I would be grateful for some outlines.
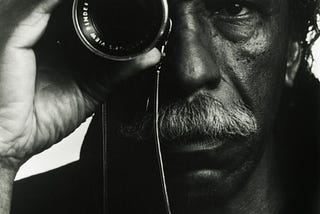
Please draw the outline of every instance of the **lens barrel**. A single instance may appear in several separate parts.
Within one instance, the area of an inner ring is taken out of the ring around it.
[[[81,40],[91,51],[100,56],[108,59],[121,61],[133,59],[138,56],[149,51],[159,43],[166,32],[168,23],[168,6],[166,0],[74,0],[73,7],[73,23],[77,33]]]

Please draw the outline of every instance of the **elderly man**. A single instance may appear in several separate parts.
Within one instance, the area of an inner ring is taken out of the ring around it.
[[[318,0],[263,0],[237,1],[197,0],[191,1],[169,0],[170,15],[174,24],[167,47],[161,75],[159,128],[172,213],[224,213],[228,214],[253,213],[275,214],[280,213],[316,213],[316,193],[312,191],[317,183],[316,162],[316,118],[318,85],[310,73],[307,61],[310,54],[310,45],[317,35],[316,19]],[[37,46],[51,16],[60,0],[10,0],[0,2],[0,158],[0,209],[2,214],[35,213],[102,213],[103,204],[107,203],[108,213],[164,213],[152,138],[152,116],[145,112],[145,103],[153,68],[149,69],[160,61],[160,52],[156,49],[129,62],[108,63],[104,66],[91,67],[95,75],[81,71],[81,60],[76,61],[56,52],[42,52]],[[20,165],[33,155],[49,147],[72,132],[76,127],[96,110],[95,118],[87,134],[80,161],[50,172],[30,178],[13,186],[14,177]],[[110,160],[107,171],[108,177],[108,198],[103,199],[101,156],[101,112],[97,109],[106,96],[108,101],[108,133]],[[307,34],[310,30],[314,32],[307,42]],[[77,52],[73,54],[76,58],[81,55]]]

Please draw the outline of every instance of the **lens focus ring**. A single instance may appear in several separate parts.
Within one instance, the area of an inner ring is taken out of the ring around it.
[[[140,55],[149,51],[158,43],[165,32],[168,21],[168,8],[166,0],[75,0],[73,6],[73,22],[77,33],[83,43],[94,53],[102,57],[114,60],[130,60]],[[146,3],[140,3],[144,1]]]

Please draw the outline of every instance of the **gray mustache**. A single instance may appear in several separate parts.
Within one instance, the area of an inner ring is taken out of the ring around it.
[[[182,100],[161,108],[159,110],[159,128],[161,140],[167,142],[177,142],[182,143],[194,140],[225,139],[230,139],[242,137],[248,137],[257,131],[257,123],[252,111],[241,102],[234,102],[227,106],[213,97],[209,94],[202,93],[194,96],[191,101],[186,100]],[[124,136],[138,139],[139,140],[146,140],[152,138],[153,128],[153,115],[147,115],[141,120],[128,125],[122,125],[121,132]]]

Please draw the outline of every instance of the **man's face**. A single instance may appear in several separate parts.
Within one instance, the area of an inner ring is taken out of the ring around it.
[[[289,39],[288,6],[286,0],[251,0],[247,1],[217,0],[197,0],[191,1],[169,0],[170,15],[173,21],[173,28],[167,48],[166,55],[161,75],[160,90],[160,133],[171,196],[177,201],[186,202],[215,198],[222,199],[230,196],[243,186],[261,158],[265,147],[272,139],[272,129],[283,85],[286,68],[288,43]],[[140,116],[135,122],[139,127],[143,127]],[[141,103],[148,99],[144,96],[140,96]],[[138,110],[131,105],[134,112]],[[151,120],[145,119],[146,123]],[[136,99],[134,103],[139,103]]]

